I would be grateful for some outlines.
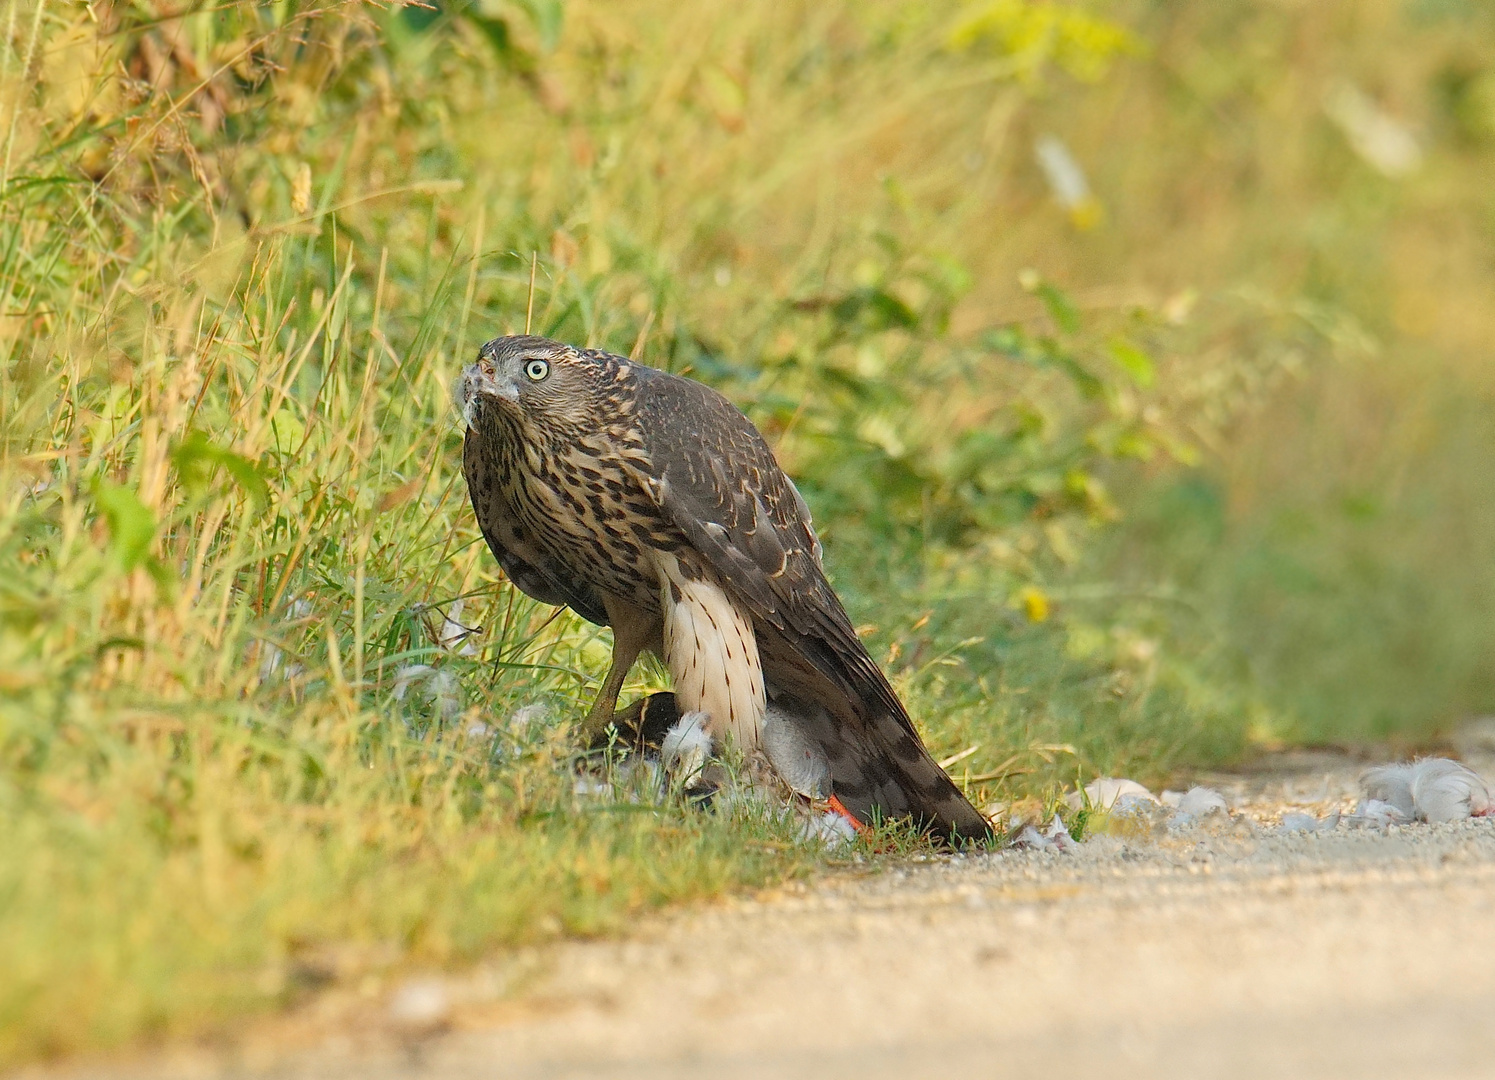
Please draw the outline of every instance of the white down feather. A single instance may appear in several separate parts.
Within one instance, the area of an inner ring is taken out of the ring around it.
[[[1489,813],[1491,808],[1490,790],[1482,777],[1459,762],[1444,758],[1426,758],[1409,763],[1387,765],[1368,770],[1360,780],[1366,797],[1394,805],[1406,818],[1429,822],[1443,822],[1463,820],[1471,816]]]
[[[705,767],[713,748],[713,739],[706,726],[709,717],[705,712],[693,711],[684,714],[667,732],[661,742],[661,759],[667,770],[678,779],[688,779],[699,774]]]

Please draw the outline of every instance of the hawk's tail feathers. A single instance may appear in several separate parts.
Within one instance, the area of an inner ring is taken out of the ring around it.
[[[844,696],[815,695],[821,701],[831,700],[834,707],[806,703],[809,699],[778,684],[769,691],[776,704],[798,720],[804,732],[824,749],[830,765],[833,794],[863,824],[902,818],[912,819],[919,827],[958,843],[967,840],[982,842],[992,839],[992,827],[928,753],[901,708],[896,713],[880,704],[870,709]]]
[[[877,817],[911,817],[920,827],[949,838],[952,842],[971,841],[984,842],[992,839],[992,827],[932,757],[917,737],[903,728],[908,718],[880,712],[866,718],[861,740],[845,740],[854,771],[844,779],[833,758],[832,767],[833,788],[843,803],[861,818],[870,822]]]

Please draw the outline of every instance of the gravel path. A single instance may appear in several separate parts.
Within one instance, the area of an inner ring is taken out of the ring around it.
[[[798,1077],[1102,1076],[1253,1077],[1495,1077],[1495,820],[1315,834],[1279,834],[1272,823],[1286,808],[1338,806],[1353,795],[1358,762],[1299,754],[1264,775],[1213,778],[1244,813],[1188,830],[1090,840],[1072,854],[1016,852],[911,863],[650,919],[625,941],[558,944],[459,979],[405,985],[396,1023],[385,998],[330,1000],[227,1055],[201,1052],[101,1071],[77,1070],[48,1076],[349,1078]]]

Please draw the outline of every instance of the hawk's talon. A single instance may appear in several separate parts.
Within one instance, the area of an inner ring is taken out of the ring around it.
[[[665,735],[681,719],[675,695],[671,692],[658,692],[632,702],[621,710],[617,710],[611,720],[586,740],[585,747],[590,751],[605,750],[613,746],[644,756],[658,757]]]

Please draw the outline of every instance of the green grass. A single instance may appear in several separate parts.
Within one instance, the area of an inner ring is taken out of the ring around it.
[[[1140,1],[1101,10],[1036,3],[718,4],[547,2],[391,10],[356,4],[195,6],[187,16],[17,1],[0,14],[0,98],[9,117],[0,172],[0,898],[0,1063],[201,1031],[295,1001],[332,966],[341,979],[465,961],[523,941],[616,930],[640,911],[805,874],[829,858],[771,815],[590,799],[575,793],[573,728],[608,662],[607,633],[533,604],[503,583],[466,504],[449,382],[483,339],[524,328],[618,350],[719,385],[763,428],[814,509],[835,583],[929,740],[976,800],[1039,798],[1098,772],[1154,781],[1272,740],[1433,731],[1426,720],[1490,704],[1485,623],[1445,553],[1474,564],[1495,526],[1464,462],[1490,449],[1467,360],[1490,316],[1426,321],[1427,289],[1398,275],[1446,247],[1427,223],[1454,220],[1489,238],[1473,179],[1489,159],[1479,55],[1455,47],[1491,30],[1483,15],[1428,15],[1406,32],[1390,0],[1342,37],[1347,57],[1441,91],[1451,126],[1422,173],[1398,187],[1366,174],[1316,108],[1270,95],[1236,45],[1342,32],[1341,14],[1222,2],[1205,14]],[[1060,134],[1090,171],[1095,200],[1057,206],[1032,162],[1035,136]],[[1344,466],[1341,450],[1407,397],[1423,411],[1388,425],[1400,437]],[[1489,283],[1477,253],[1460,248],[1446,287],[1467,301]],[[1264,63],[1276,77],[1315,88],[1328,61],[1314,52]],[[442,618],[459,599],[471,649],[442,643]],[[1312,424],[1293,419],[1307,386],[1334,402]],[[1364,600],[1401,631],[1391,665]],[[1402,244],[1403,262],[1366,260],[1379,242]],[[660,672],[641,668],[624,696],[660,685]]]

